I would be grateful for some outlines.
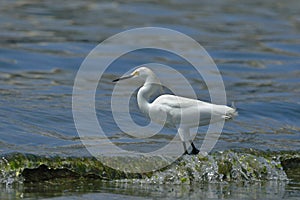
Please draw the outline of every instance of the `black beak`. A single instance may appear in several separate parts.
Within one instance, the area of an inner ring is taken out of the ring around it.
[[[120,80],[120,78],[116,78],[118,79],[115,79],[111,82],[116,82]]]
[[[131,75],[127,76],[124,76],[116,79],[111,82],[116,82],[122,80],[128,79],[133,77],[135,75]]]

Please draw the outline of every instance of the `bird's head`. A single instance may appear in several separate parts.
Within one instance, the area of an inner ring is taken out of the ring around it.
[[[144,80],[145,81],[150,77],[154,77],[155,75],[149,68],[145,67],[140,67],[136,69],[133,72],[128,75],[123,76],[112,81],[115,82],[122,80],[138,77]]]

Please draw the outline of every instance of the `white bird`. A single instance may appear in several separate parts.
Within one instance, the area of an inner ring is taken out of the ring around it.
[[[190,128],[207,125],[216,122],[233,118],[237,113],[236,109],[223,105],[218,105],[209,103],[194,99],[167,94],[163,94],[159,96],[152,102],[150,102],[151,95],[155,93],[157,89],[157,85],[161,85],[159,79],[152,70],[146,67],[140,67],[133,71],[130,75],[121,77],[112,81],[115,82],[126,79],[138,77],[142,78],[144,82],[143,86],[138,90],[137,99],[138,106],[140,110],[154,121],[160,124],[178,127],[178,132],[184,147],[184,153],[188,155],[188,153],[185,142],[191,142],[192,150],[189,154],[198,154],[199,150],[195,146],[192,140],[190,140]]]

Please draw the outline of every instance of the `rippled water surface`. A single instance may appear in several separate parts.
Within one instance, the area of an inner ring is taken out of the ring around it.
[[[0,151],[2,155],[14,152],[29,153],[36,155],[81,156],[89,156],[78,135],[74,125],[72,113],[72,88],[77,71],[87,54],[100,42],[112,35],[131,28],[150,26],[158,26],[181,31],[199,42],[211,56],[219,68],[225,84],[228,102],[234,101],[239,112],[239,116],[226,124],[214,151],[253,149],[263,152],[270,151],[300,151],[300,17],[299,13],[300,5],[297,0],[277,1],[272,0],[239,2],[231,0],[221,1],[160,1],[152,2],[126,1],[63,1],[13,1],[5,0],[0,2],[0,142]],[[97,91],[96,102],[97,115],[102,127],[110,139],[124,149],[146,151],[160,147],[167,143],[176,134],[174,130],[167,129],[159,135],[150,139],[135,139],[120,131],[114,124],[110,109],[110,98],[114,85],[111,81],[128,69],[135,67],[144,63],[155,62],[170,66],[186,76],[196,90],[197,96],[203,100],[209,100],[208,92],[203,81],[184,60],[169,54],[151,50],[141,50],[123,56],[111,66],[102,78]],[[168,186],[156,188],[143,197],[154,198],[161,195],[166,198],[186,198],[189,192],[193,198],[200,194],[192,189],[180,189],[183,195],[173,196],[166,192],[174,189]],[[112,194],[117,190],[125,190],[125,194],[142,198],[140,194],[131,193],[135,186],[126,187],[108,186],[102,192],[103,198],[107,196],[118,197],[123,194]],[[270,198],[275,196],[266,196],[272,186],[268,185],[261,186],[251,185],[249,190],[259,192],[258,198]],[[228,192],[223,185],[206,185],[201,189],[205,196],[220,190]],[[299,183],[297,187],[280,185],[279,197],[283,197],[287,191],[299,195]],[[131,113],[136,123],[144,123],[144,117],[133,104]],[[195,143],[200,147],[206,127],[200,128]],[[237,198],[231,192],[211,198]],[[248,189],[240,191],[247,198]],[[92,188],[80,192],[100,191]],[[93,198],[93,193],[88,193],[86,197]]]

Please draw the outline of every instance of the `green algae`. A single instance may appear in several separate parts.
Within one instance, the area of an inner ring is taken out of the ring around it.
[[[232,163],[226,160],[221,160],[218,164],[218,172],[219,174],[223,174],[225,177],[223,178],[227,179],[227,177],[230,177],[230,173],[232,170]]]
[[[163,184],[167,183],[176,184],[180,184],[184,183],[187,184],[195,182],[213,182],[236,181],[238,182],[243,181],[252,181],[275,180],[287,180],[288,178],[285,172],[281,166],[280,160],[275,157],[266,157],[268,158],[247,153],[244,153],[229,151],[217,152],[207,156],[205,160],[201,155],[193,156],[184,156],[171,165],[165,171],[158,171],[154,173],[154,176],[146,179],[146,182],[151,183],[158,183]],[[172,182],[168,181],[172,179]]]
[[[92,157],[58,157],[60,156],[51,157],[28,154],[15,153],[2,156],[0,160],[1,173],[0,174],[0,182],[8,184],[15,182],[34,182],[49,181],[57,179],[92,179],[108,181],[116,181],[158,184],[190,184],[196,182],[252,181],[273,180],[286,180],[292,177],[295,172],[300,169],[300,157],[298,152],[285,152],[281,153],[275,152],[262,152],[260,153],[256,151],[240,152],[228,150],[224,152],[215,152],[207,156],[199,155],[193,156],[187,155],[183,156],[170,165],[154,172],[137,173],[133,173],[109,167],[103,164],[100,159]],[[138,162],[135,158],[119,157],[116,156],[111,158],[106,158],[105,163],[110,162],[117,166],[126,161],[130,162],[130,167],[140,170],[145,168],[150,165],[157,165],[164,160],[160,159],[149,160],[149,158],[145,158],[145,162]]]
[[[105,163],[105,165],[109,166],[114,169],[128,173],[143,174],[151,174],[153,171],[153,169],[158,169],[162,168],[163,169],[171,163],[172,163],[173,159],[171,158],[164,157],[158,156],[111,156],[113,157],[101,156],[103,157],[98,157],[98,160],[102,162],[100,163]]]
[[[29,182],[36,181],[43,181],[58,178],[79,178],[77,177],[92,178],[90,177],[97,178],[103,180],[110,180],[128,178],[141,178],[141,174],[126,173],[122,171],[116,170],[106,166],[96,159],[92,157],[79,158],[75,157],[51,157],[37,156],[29,154],[14,153],[2,157],[0,161],[1,173],[0,182],[5,183],[9,180]]]

